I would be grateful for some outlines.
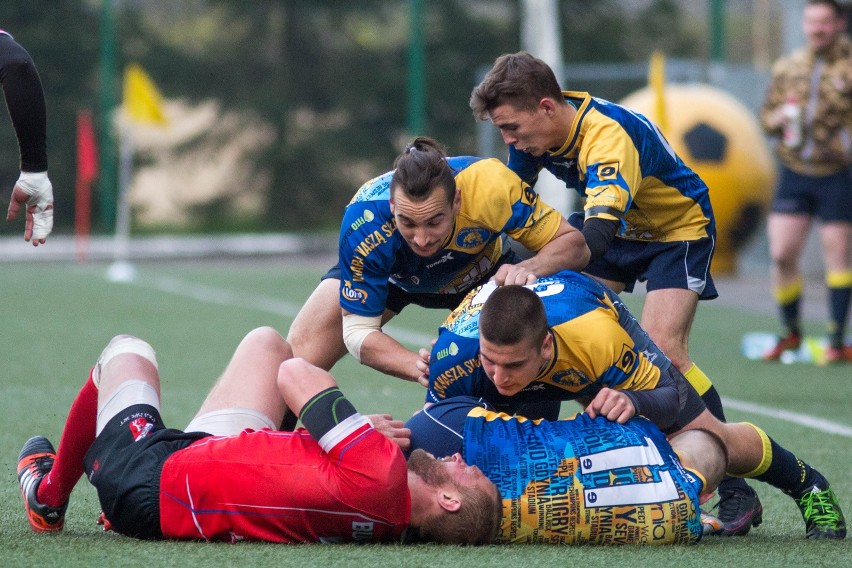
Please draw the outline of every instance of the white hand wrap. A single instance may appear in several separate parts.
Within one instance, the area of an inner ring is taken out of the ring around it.
[[[27,202],[27,208],[35,204],[36,208],[33,214],[33,239],[44,239],[51,233],[53,226],[53,196],[52,185],[46,172],[22,172],[16,184],[22,190],[30,197]]]

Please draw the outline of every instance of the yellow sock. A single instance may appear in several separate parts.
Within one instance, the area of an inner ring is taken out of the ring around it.
[[[788,285],[779,287],[773,290],[773,295],[777,303],[781,305],[786,305],[796,300],[802,296],[803,288],[803,279],[800,277]]]
[[[694,387],[698,394],[703,396],[713,385],[709,378],[704,373],[694,362],[689,369],[684,375],[690,384]]]
[[[744,422],[743,423],[754,428],[760,437],[762,442],[762,457],[760,462],[754,470],[741,475],[739,476],[749,478],[758,476],[766,472],[772,462],[773,456],[771,442],[767,434],[760,428],[751,423]]]

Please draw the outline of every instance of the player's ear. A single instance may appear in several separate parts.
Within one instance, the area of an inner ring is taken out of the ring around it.
[[[548,117],[552,117],[554,115],[556,106],[555,102],[549,97],[543,97],[539,102],[539,106],[545,113]]]
[[[547,333],[541,347],[541,352],[543,357],[548,359],[552,356],[553,344],[553,338],[551,333]]]
[[[451,512],[457,512],[461,507],[461,497],[456,490],[449,490],[442,488],[438,493],[438,501],[440,506],[445,510]]]

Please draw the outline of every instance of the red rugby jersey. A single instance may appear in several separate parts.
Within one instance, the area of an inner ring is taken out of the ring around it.
[[[205,438],[174,454],[165,462],[160,482],[160,524],[164,537],[175,539],[199,539],[236,542],[243,540],[290,543],[303,542],[371,542],[400,540],[410,518],[410,499],[405,458],[397,446],[376,430],[361,415],[353,415],[324,436],[322,447],[303,427],[294,432],[258,431],[247,430],[235,436]]]

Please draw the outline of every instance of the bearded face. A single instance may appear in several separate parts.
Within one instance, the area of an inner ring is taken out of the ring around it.
[[[447,470],[442,464],[442,462],[422,449],[415,449],[411,454],[408,460],[408,469],[416,474],[428,484],[434,486],[439,486],[451,483],[451,478]]]

